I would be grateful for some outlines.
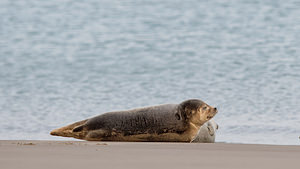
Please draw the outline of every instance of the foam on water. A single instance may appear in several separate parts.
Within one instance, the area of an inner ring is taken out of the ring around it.
[[[17,1],[1,0],[0,6],[0,139],[59,139],[48,134],[51,129],[79,120],[105,112],[166,103],[177,103],[190,98],[199,98],[210,104],[219,108],[219,114],[214,118],[220,127],[216,140],[220,142],[275,144],[299,144],[300,128],[300,50],[299,2],[291,0],[241,1],[220,1],[216,0],[205,2],[193,0],[186,1],[168,0],[164,1],[154,0],[143,2],[130,0],[120,1],[93,0],[89,1],[73,0],[45,1]]]

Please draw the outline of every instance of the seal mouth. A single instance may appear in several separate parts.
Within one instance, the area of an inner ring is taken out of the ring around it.
[[[209,119],[213,118],[213,116],[207,116],[207,119]]]

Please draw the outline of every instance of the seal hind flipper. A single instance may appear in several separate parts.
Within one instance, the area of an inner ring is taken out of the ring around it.
[[[83,130],[84,125],[79,126],[76,127],[71,131],[75,132],[79,132]]]
[[[50,133],[51,135],[58,136],[68,137],[72,137],[80,139],[84,139],[87,133],[88,132],[83,131],[83,128],[84,124],[89,120],[87,119],[85,120],[79,121],[69,125],[56,129],[52,130]],[[79,131],[72,131],[76,129]],[[79,130],[80,129],[82,130]]]

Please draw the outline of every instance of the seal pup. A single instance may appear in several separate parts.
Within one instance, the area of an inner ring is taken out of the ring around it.
[[[218,129],[219,128],[217,123],[213,120],[209,120],[209,121],[205,123],[201,126],[199,131],[198,132],[197,136],[195,138],[192,142],[195,143],[213,143],[215,142],[216,132]]]
[[[140,108],[124,111],[118,111],[106,113],[59,128],[51,131],[51,135],[67,137],[74,137],[74,138],[92,141],[149,141],[172,142],[190,142],[195,139],[201,126],[213,117],[217,112],[217,108],[210,106],[202,101],[197,99],[190,99],[178,104],[167,104],[155,106]]]

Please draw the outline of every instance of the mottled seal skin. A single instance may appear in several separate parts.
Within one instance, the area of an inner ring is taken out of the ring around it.
[[[201,126],[213,117],[217,113],[217,109],[208,105],[202,101],[197,99],[190,99],[192,100],[187,100],[179,104],[167,104],[149,107],[133,109],[132,110],[111,112],[105,113],[89,119],[83,120],[54,130],[49,134],[53,135],[67,137],[73,137],[79,139],[95,141],[147,141],[190,142],[195,139]]]
[[[209,120],[209,121],[205,123],[201,126],[199,131],[198,132],[197,136],[195,138],[192,142],[195,143],[213,143],[215,142],[216,132],[218,129],[218,124],[213,120]]]

